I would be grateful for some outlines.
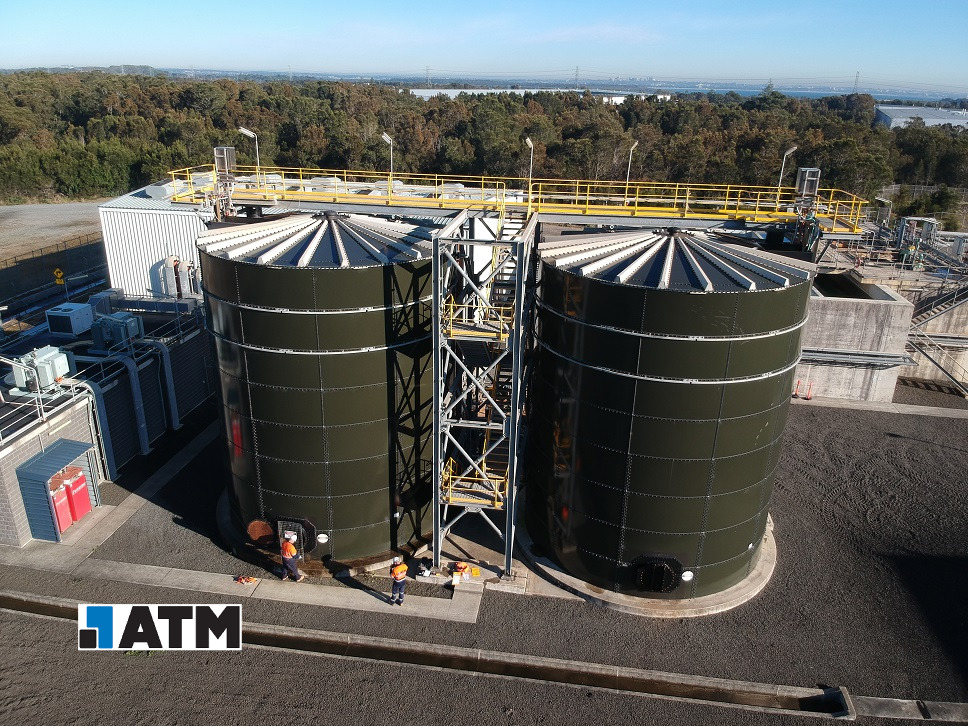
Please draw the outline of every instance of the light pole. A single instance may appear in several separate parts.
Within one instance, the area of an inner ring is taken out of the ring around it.
[[[261,186],[262,185],[261,176],[261,166],[259,153],[258,138],[256,133],[244,127],[239,127],[238,131],[246,137],[254,139],[255,143],[257,174],[257,184]]]
[[[628,194],[630,178],[630,172],[632,159],[632,155],[634,150],[637,146],[639,142],[636,140],[630,148],[629,153],[629,159],[628,163],[627,172],[625,192],[625,204],[628,205]]]
[[[528,188],[528,214],[530,215],[531,210],[532,190],[533,163],[534,147],[533,143],[530,137],[526,137],[525,141],[530,150],[529,163]]]
[[[786,150],[783,155],[781,167],[780,175],[778,183],[779,188],[782,184],[782,179],[784,175],[786,161],[789,156],[799,148],[795,145]]]
[[[388,185],[388,196],[390,196],[393,183],[393,140],[385,131],[382,135],[383,141],[390,145],[390,169]]]

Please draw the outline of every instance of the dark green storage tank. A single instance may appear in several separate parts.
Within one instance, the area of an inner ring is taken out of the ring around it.
[[[681,599],[717,593],[743,580],[757,561],[765,529],[813,274],[811,266],[719,242],[707,233],[664,230],[544,238],[539,244],[539,278],[535,319],[536,350],[527,412],[529,433],[526,454],[526,520],[532,538],[571,575],[605,589],[646,597]]]
[[[414,541],[431,530],[432,472],[429,467],[432,428],[431,271],[429,231],[418,225],[365,216],[294,214],[278,220],[212,228],[198,239],[209,325],[216,341],[226,436],[232,471],[230,504],[238,524],[246,528],[253,520],[301,522],[306,529],[305,545],[314,559],[329,556],[340,561],[372,557]],[[328,535],[328,541],[315,547],[319,534]]]

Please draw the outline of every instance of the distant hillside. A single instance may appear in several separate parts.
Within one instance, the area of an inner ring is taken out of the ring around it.
[[[41,67],[25,69],[0,69],[0,74],[25,73],[40,71],[53,74],[74,73],[94,73],[98,72],[116,75],[140,75],[149,76],[164,75],[164,72],[147,65],[114,65],[106,67],[96,67],[92,66],[80,67],[67,66],[47,67]]]
[[[632,144],[631,178],[673,182],[776,186],[784,150],[799,147],[787,163],[785,184],[792,184],[796,165],[822,168],[822,184],[866,196],[889,183],[968,186],[968,132],[920,125],[890,131],[874,124],[874,98],[864,94],[808,98],[786,96],[770,88],[750,98],[731,92],[661,98],[631,96],[615,107],[586,92],[523,92],[422,99],[390,85],[319,81],[204,81],[127,73],[135,66],[123,66],[126,74],[25,71],[0,75],[0,200],[95,197],[121,193],[167,176],[168,170],[212,162],[213,146],[235,145],[242,163],[254,163],[254,145],[237,131],[240,125],[258,132],[262,163],[298,167],[387,169],[390,149],[380,138],[384,131],[394,138],[394,164],[399,171],[527,177],[530,159],[525,136],[534,141],[534,177],[624,180]]]

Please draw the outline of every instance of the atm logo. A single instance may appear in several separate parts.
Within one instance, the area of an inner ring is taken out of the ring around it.
[[[241,605],[93,605],[79,604],[78,609],[78,650],[241,650]]]

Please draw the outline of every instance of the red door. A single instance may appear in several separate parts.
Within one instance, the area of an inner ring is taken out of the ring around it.
[[[73,520],[71,514],[66,487],[62,486],[51,493],[57,525],[60,532],[63,533],[72,524]]]
[[[92,510],[91,501],[84,474],[80,474],[75,478],[65,483],[65,488],[69,505],[70,513],[73,521],[78,521],[84,516]]]

